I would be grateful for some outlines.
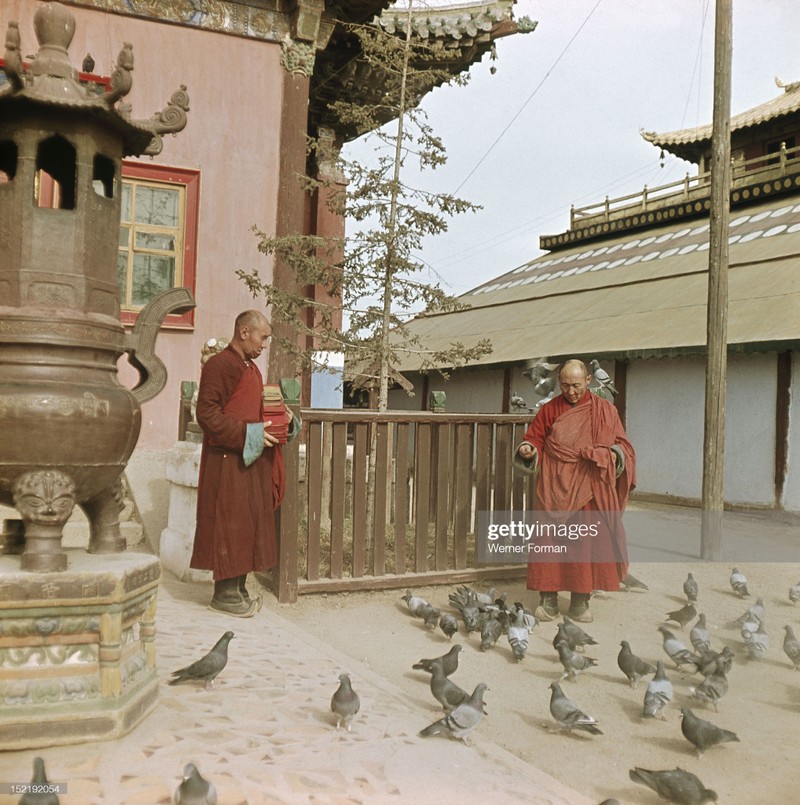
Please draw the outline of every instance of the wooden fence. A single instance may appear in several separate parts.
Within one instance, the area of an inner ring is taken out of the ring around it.
[[[531,419],[530,415],[490,415],[411,412],[338,411],[310,409],[301,411],[304,425],[302,437],[284,448],[287,474],[287,492],[279,512],[279,565],[272,582],[280,602],[293,602],[299,594],[333,591],[383,589],[437,583],[471,581],[484,577],[519,577],[525,574],[524,564],[478,566],[475,545],[477,512],[487,510],[524,510],[532,506],[533,477],[512,471],[512,455]],[[368,519],[368,474],[375,478],[374,506]],[[370,444],[374,428],[375,450],[370,462]]]

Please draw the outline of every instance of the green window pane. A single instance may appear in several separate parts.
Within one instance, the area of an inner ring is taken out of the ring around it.
[[[130,222],[131,218],[130,212],[132,191],[131,185],[127,183],[122,183],[121,206],[121,220],[124,222]]]
[[[130,302],[135,306],[141,306],[145,305],[161,292],[174,287],[175,258],[156,255],[135,254],[133,262],[132,297]]]
[[[130,228],[126,226],[121,226],[119,236],[119,248],[129,249],[129,238]]]
[[[135,248],[140,249],[154,249],[168,251],[175,251],[175,238],[174,234],[162,233],[143,232],[137,230],[135,237]]]
[[[118,272],[118,282],[120,290],[120,300],[123,305],[126,304],[127,272],[128,256],[127,252],[118,252],[117,268]]]
[[[164,189],[152,187],[138,186],[136,196],[135,221],[139,223],[171,227],[176,227],[179,222],[179,194],[177,190]]]

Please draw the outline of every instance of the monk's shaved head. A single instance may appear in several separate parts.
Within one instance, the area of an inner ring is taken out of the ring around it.
[[[568,374],[579,373],[583,377],[589,376],[589,371],[585,363],[577,359],[569,359],[563,363],[559,371],[559,379],[564,374]]]
[[[236,318],[234,329],[235,334],[238,333],[241,327],[246,327],[250,328],[267,323],[267,318],[263,313],[257,310],[252,309],[241,312]]]
[[[591,380],[591,376],[586,366],[582,361],[575,359],[570,359],[563,364],[558,375],[560,388],[564,397],[571,405],[575,405],[587,390]]]

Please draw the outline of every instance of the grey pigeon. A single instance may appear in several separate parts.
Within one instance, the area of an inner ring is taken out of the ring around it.
[[[717,674],[727,675],[731,669],[734,652],[729,646],[724,646],[721,652],[717,652],[710,650],[701,653],[701,661],[698,670],[705,677]]]
[[[213,784],[203,778],[194,764],[188,762],[183,769],[183,780],[175,791],[173,799],[174,805],[217,805],[217,794]]]
[[[717,672],[706,677],[698,686],[689,688],[690,694],[702,701],[712,704],[716,712],[718,712],[718,701],[728,692],[728,683],[726,675],[721,672]]]
[[[527,410],[528,408],[526,401],[521,397],[514,392],[511,393],[510,400],[510,404],[512,408],[523,409]]]
[[[561,640],[556,646],[562,666],[564,667],[564,672],[558,681],[569,677],[575,681],[581,672],[598,664],[597,660],[579,653],[571,649],[566,641]]]
[[[650,590],[648,586],[629,573],[620,583],[624,591],[628,592],[634,589],[640,589],[645,591]]]
[[[453,635],[457,633],[458,629],[458,621],[454,616],[448,613],[444,613],[440,615],[439,625],[440,629],[448,639],[452,639]]]
[[[765,608],[762,597],[756,599],[756,603],[751,606],[740,616],[735,621],[735,623],[741,626],[748,624],[757,623],[763,621],[765,617]]]
[[[509,627],[508,632],[508,639],[513,655],[518,662],[524,659],[528,646],[529,631],[525,625],[524,612],[522,609],[517,609],[515,618]]]
[[[200,659],[188,666],[173,672],[169,684],[173,685],[188,681],[201,680],[205,682],[205,688],[208,689],[213,686],[214,680],[225,667],[228,659],[228,644],[235,636],[232,631],[226,631],[213,647],[210,652]]]
[[[691,572],[690,571],[683,585],[683,590],[689,603],[696,603],[698,598],[699,591],[699,587]]]
[[[564,629],[570,641],[577,650],[586,645],[597,645],[597,641],[587,633],[578,625],[572,621],[564,614],[563,619]]]
[[[419,735],[423,737],[444,733],[460,739],[466,743],[469,735],[482,720],[484,713],[483,693],[489,688],[485,683],[479,683],[469,697],[449,714],[420,731]]]
[[[748,597],[749,595],[747,584],[747,580],[744,574],[736,567],[733,567],[729,580],[730,585],[734,592],[740,597]]]
[[[538,401],[533,407],[534,408],[529,409],[534,416],[545,404],[549,402],[557,396],[557,392],[558,390],[554,388],[549,394]]]
[[[441,611],[429,604],[420,608],[418,616],[424,621],[426,626],[432,629],[435,629],[441,615]]]
[[[446,676],[439,666],[434,666],[431,674],[430,685],[431,692],[447,714],[465,701],[468,697],[468,694]]]
[[[597,360],[593,359],[590,363],[590,371],[593,377],[600,385],[602,387],[609,390],[614,397],[616,397],[618,392],[611,378],[606,371],[602,368]]]
[[[430,605],[424,598],[412,594],[411,590],[406,590],[406,592],[400,599],[405,600],[411,614],[415,617],[421,617],[420,612],[425,607],[429,607]]]
[[[795,671],[800,669],[800,643],[795,636],[793,629],[789,624],[784,627],[786,632],[783,643],[783,651],[792,663]]]
[[[353,690],[349,676],[346,674],[340,674],[339,679],[340,685],[334,693],[331,699],[331,710],[337,717],[336,729],[339,730],[343,722],[349,733],[351,730],[351,724],[352,720],[359,711],[360,707],[360,700],[358,694]]]
[[[667,613],[667,620],[677,622],[680,626],[681,630],[697,616],[697,611],[693,604],[689,603],[680,609]]]
[[[449,600],[453,607],[460,612],[466,628],[467,634],[479,630],[478,617],[480,613],[480,609],[475,591],[464,588],[460,588],[458,592],[449,594]],[[461,592],[462,589],[467,592]]]
[[[710,649],[710,636],[707,627],[705,614],[701,612],[696,623],[692,628],[690,632],[690,641],[695,651],[699,654]]]
[[[82,66],[81,68],[82,72],[92,74],[94,71],[95,65],[95,61],[90,52],[87,53],[82,62]]]
[[[641,677],[654,673],[657,669],[633,653],[628,642],[624,640],[620,642],[621,648],[617,659],[619,668],[625,674],[629,681],[630,686],[635,690]]]
[[[481,630],[481,639],[480,650],[485,651],[491,647],[499,638],[503,632],[503,627],[500,621],[495,618],[489,618],[484,624]]]
[[[710,801],[716,802],[719,796],[712,790],[706,789],[697,776],[681,769],[653,771],[637,767],[629,771],[631,780],[649,787],[663,799],[676,805],[702,805]]]
[[[540,397],[545,397],[554,391],[557,381],[557,377],[555,373],[551,375],[540,379],[534,386],[534,393]]]
[[[662,634],[663,638],[663,649],[680,670],[683,665],[691,664],[697,669],[699,666],[700,658],[691,653],[682,642],[678,640],[670,630],[663,626],[659,626],[658,629]]]
[[[596,719],[580,710],[575,703],[565,696],[558,682],[553,682],[550,686],[552,693],[549,707],[551,714],[562,730],[568,733],[575,729],[588,732],[595,735],[603,734],[599,727]]]
[[[792,604],[796,605],[799,600],[800,602],[800,583],[793,585],[789,588],[789,599]]]
[[[707,749],[718,744],[726,742],[739,742],[739,738],[734,732],[720,728],[710,722],[697,717],[690,708],[686,707],[681,709],[681,730],[685,738],[695,746],[698,758],[702,757],[703,752]]]
[[[769,638],[764,626],[763,622],[759,622],[756,630],[752,631],[743,627],[742,634],[747,650],[749,659],[763,659],[767,652],[769,647]]]
[[[46,790],[49,784],[46,774],[44,760],[40,757],[33,758],[33,773],[31,781],[31,786],[38,786],[39,790],[26,791],[20,799],[18,805],[59,805],[60,800],[56,792]]]
[[[673,687],[671,682],[666,676],[663,660],[658,660],[656,674],[649,683],[644,699],[642,717],[647,718],[659,717],[662,720],[666,720],[663,711],[664,707],[670,702],[673,696]]]
[[[515,602],[514,604],[515,610],[522,610],[523,614],[523,622],[530,635],[539,622],[533,612],[529,609],[524,607],[521,602]],[[513,619],[515,613],[510,611],[510,615]]]
[[[445,676],[449,676],[457,670],[459,662],[459,655],[463,647],[459,644],[454,644],[450,650],[445,654],[439,657],[430,659],[422,659],[413,665],[412,668],[418,670],[423,670],[429,673],[433,673],[434,669],[438,667],[442,670]]]
[[[577,645],[573,638],[569,634],[564,624],[560,622],[557,626],[557,631],[552,642],[553,648],[557,650],[557,646],[559,642],[566,642],[571,650],[577,650]]]

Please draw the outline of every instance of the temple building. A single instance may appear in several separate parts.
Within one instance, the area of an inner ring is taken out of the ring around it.
[[[448,411],[508,412],[513,391],[531,407],[539,400],[524,372],[537,358],[555,362],[571,357],[599,360],[619,388],[617,403],[638,454],[638,495],[661,501],[698,502],[701,492],[709,230],[711,125],[661,134],[641,132],[654,146],[698,165],[696,175],[633,195],[572,209],[568,231],[541,237],[540,244],[547,253],[479,286],[460,298],[470,309],[417,319],[413,328],[431,350],[478,334],[491,339],[494,351],[467,368],[454,371],[449,381],[416,372],[412,356],[399,366],[419,391],[411,400],[397,390],[390,395],[390,407],[426,407],[430,391],[445,390]],[[733,165],[729,241],[728,373],[724,493],[726,504],[800,512],[800,175],[800,83],[779,84],[780,95],[731,119]]]

